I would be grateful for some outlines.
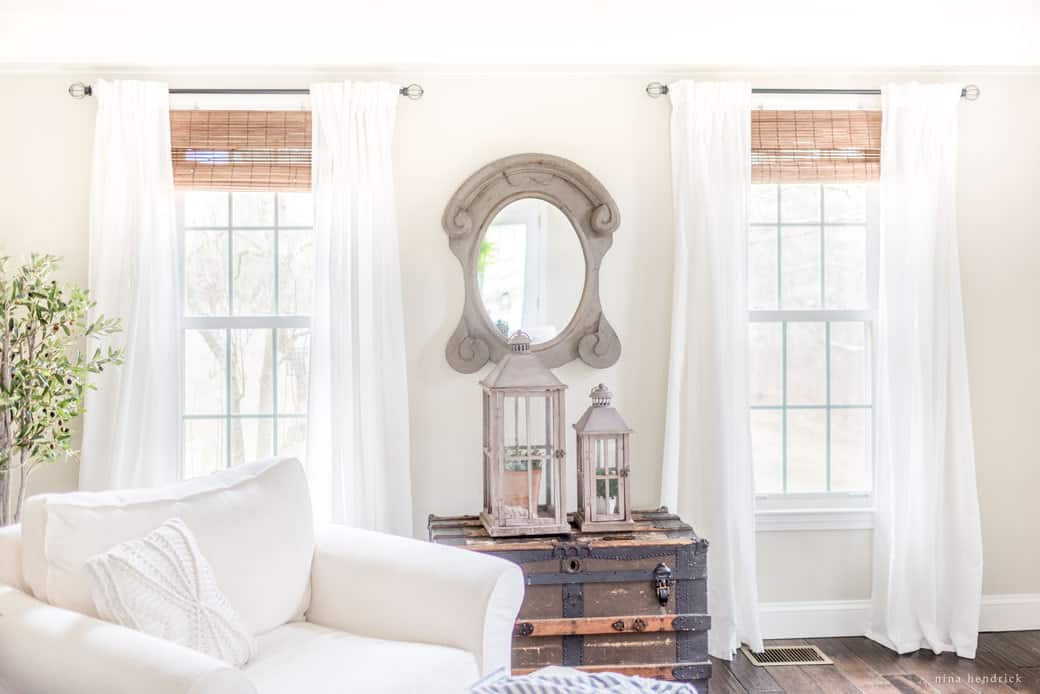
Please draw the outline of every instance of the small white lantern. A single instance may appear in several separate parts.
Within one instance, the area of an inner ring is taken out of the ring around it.
[[[482,382],[483,392],[484,507],[481,516],[482,523],[492,537],[567,533],[571,531],[564,507],[565,442],[563,437],[565,387],[530,349],[531,339],[525,333],[517,332],[508,341],[511,350]]]
[[[630,502],[629,475],[630,450],[629,445],[630,429],[615,408],[610,405],[612,395],[605,385],[600,384],[589,393],[593,403],[574,426],[577,436],[578,508],[575,519],[582,531],[605,531],[630,529],[633,524]]]

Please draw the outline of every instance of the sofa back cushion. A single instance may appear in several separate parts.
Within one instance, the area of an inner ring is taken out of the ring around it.
[[[294,459],[273,459],[247,464],[164,488],[40,495],[27,500],[22,521],[24,579],[36,597],[51,604],[97,617],[92,598],[86,560],[122,542],[142,537],[170,518],[180,518],[194,532],[201,552],[210,561],[218,585],[253,634],[260,634],[302,617],[309,603],[310,568],[314,549],[314,534],[309,492],[301,463]]]

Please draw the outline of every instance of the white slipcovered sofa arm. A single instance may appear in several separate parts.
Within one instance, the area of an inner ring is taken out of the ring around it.
[[[482,676],[499,668],[509,668],[512,630],[524,593],[522,571],[513,563],[483,554],[386,534],[331,525],[319,534],[311,578],[312,595],[307,620],[322,626],[378,638],[438,644],[467,650],[476,657]]]
[[[172,643],[129,629],[44,603],[10,586],[0,586],[0,694],[202,694],[256,694],[256,689],[241,672],[214,658]]]

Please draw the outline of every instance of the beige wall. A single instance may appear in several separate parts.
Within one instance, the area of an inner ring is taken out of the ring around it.
[[[660,74],[506,74],[458,76],[409,73],[400,79],[422,82],[428,91],[421,102],[400,102],[395,154],[409,374],[416,534],[423,534],[426,514],[473,512],[480,502],[478,374],[463,376],[449,369],[442,352],[461,310],[463,283],[439,225],[444,204],[462,179],[493,158],[524,151],[540,151],[571,158],[598,176],[619,203],[623,221],[603,267],[603,306],[622,339],[623,355],[616,367],[598,372],[575,362],[557,371],[569,386],[569,419],[578,417],[590,388],[602,379],[617,393],[617,404],[634,428],[633,500],[643,507],[657,504],[671,291],[672,247],[667,101],[647,99],[641,89]],[[1035,355],[1040,339],[1040,195],[1040,139],[1032,117],[1040,105],[1040,75],[974,74],[969,79],[982,87],[982,99],[962,107],[959,215],[963,280],[986,560],[985,593],[1040,593],[1040,555],[1036,550],[1040,517],[1040,469],[1034,432],[1040,410],[1040,362]],[[32,251],[65,255],[65,278],[86,282],[87,217],[93,101],[74,102],[65,92],[68,82],[96,75],[0,75],[0,134],[0,251],[16,257]],[[866,598],[870,585],[871,531],[760,532],[759,537],[760,590],[763,601],[837,600]],[[889,77],[882,75],[753,75],[754,83],[767,86],[875,86]],[[308,82],[306,75],[269,77],[163,76],[175,86],[294,86]],[[35,490],[71,488],[76,482],[73,465],[46,470],[34,483]]]

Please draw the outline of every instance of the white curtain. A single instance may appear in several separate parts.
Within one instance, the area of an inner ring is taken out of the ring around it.
[[[960,85],[903,84],[884,87],[881,174],[881,254],[878,301],[876,408],[877,521],[875,531],[873,602],[869,637],[903,654],[921,648],[975,657],[982,583],[982,545],[976,484],[958,254],[955,201]]]
[[[674,212],[676,238],[671,345],[661,502],[688,518],[710,543],[708,565],[708,596],[712,622],[708,651],[715,657],[730,659],[742,642],[759,651],[762,647],[757,610],[753,475],[748,404],[747,202],[751,181],[751,86],[741,82],[701,83],[682,81],[669,87],[672,104],[671,135]]]
[[[131,81],[99,81],[94,88],[98,103],[94,142],[89,225],[89,290],[97,305],[91,314],[122,318],[124,332],[111,338],[110,343],[126,348],[125,364],[111,367],[93,378],[98,390],[87,393],[80,468],[80,488],[95,489],[159,485],[179,479],[181,466],[180,435],[182,276],[174,208],[167,85],[155,82]]]
[[[307,465],[317,519],[405,535],[413,534],[409,450],[409,417],[397,228],[392,166],[392,146],[398,91],[393,84],[349,82],[311,85],[313,120],[313,190],[315,202],[315,295],[311,325],[311,358]]]

